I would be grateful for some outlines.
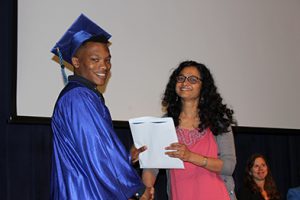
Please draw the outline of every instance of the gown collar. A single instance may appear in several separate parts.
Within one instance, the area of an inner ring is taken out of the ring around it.
[[[68,77],[68,81],[70,82],[71,81],[81,82],[80,83],[93,91],[100,97],[103,102],[104,102],[104,98],[101,92],[97,89],[97,85],[93,83],[87,79],[81,76],[77,75],[72,75]]]

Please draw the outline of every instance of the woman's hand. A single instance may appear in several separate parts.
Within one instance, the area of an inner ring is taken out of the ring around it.
[[[130,150],[131,158],[132,163],[136,163],[137,162],[139,158],[139,154],[142,152],[143,152],[148,148],[145,146],[143,146],[138,149],[133,145]]]
[[[223,161],[220,159],[216,158],[208,157],[192,152],[188,149],[186,145],[178,143],[172,143],[172,144],[164,149],[168,150],[172,150],[169,152],[165,152],[165,154],[171,157],[178,158],[182,160],[183,161],[189,162],[200,167],[202,167],[208,170],[213,172],[220,173],[222,169],[223,165]]]
[[[178,158],[182,160],[183,161],[187,161],[189,162],[191,157],[193,153],[188,149],[186,145],[178,143],[172,143],[172,144],[164,149],[169,150],[171,151],[165,152],[165,154],[171,157]]]

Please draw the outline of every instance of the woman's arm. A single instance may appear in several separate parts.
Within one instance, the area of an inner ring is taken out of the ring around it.
[[[221,159],[208,157],[195,153],[189,150],[186,145],[178,143],[172,143],[170,146],[166,147],[166,150],[172,150],[168,152],[166,152],[166,155],[168,155],[171,157],[178,158],[184,161],[192,163],[200,167],[202,167],[211,171],[219,173],[222,170],[223,166],[223,162]]]
[[[144,169],[142,174],[142,178],[143,182],[145,185],[145,186],[149,187],[153,187],[155,183],[157,175],[159,171],[159,169]]]
[[[220,174],[223,175],[231,176],[233,173],[235,168],[236,162],[236,154],[235,150],[234,137],[232,132],[230,129],[230,132],[224,133],[215,137],[218,147],[218,158],[223,161],[223,166],[221,171]]]

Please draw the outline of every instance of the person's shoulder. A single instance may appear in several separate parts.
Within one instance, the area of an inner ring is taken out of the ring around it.
[[[84,97],[84,95],[92,95],[93,92],[88,88],[84,86],[79,83],[75,82],[70,82],[61,92],[58,99],[76,99]]]
[[[293,200],[300,199],[300,185],[299,187],[291,188],[288,190],[287,195],[287,200]]]
[[[82,105],[86,105],[90,103],[92,104],[96,102],[98,98],[97,95],[95,95],[93,91],[90,90],[90,89],[79,84],[68,84],[62,91],[59,96],[55,104],[55,110],[58,109],[63,109],[70,108],[76,106]],[[69,106],[72,105],[74,106]]]
[[[231,142],[234,138],[233,134],[231,130],[230,128],[228,132],[226,132],[216,135],[214,135],[214,136],[218,143],[220,141],[225,142],[223,141],[227,142],[225,141]]]
[[[248,200],[257,199],[253,197],[255,196],[254,194],[248,187],[244,187],[240,189],[237,194],[238,194],[238,200]]]
[[[248,187],[244,187],[240,189],[240,193],[246,193],[247,194],[252,193],[250,189]]]

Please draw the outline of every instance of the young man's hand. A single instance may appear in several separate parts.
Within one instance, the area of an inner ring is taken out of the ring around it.
[[[154,200],[154,187],[146,187],[146,189],[142,196],[141,195],[140,200]]]
[[[138,149],[133,145],[130,150],[131,158],[132,163],[136,163],[137,162],[139,158],[139,154],[142,152],[143,152],[148,148],[145,146],[143,146]]]

